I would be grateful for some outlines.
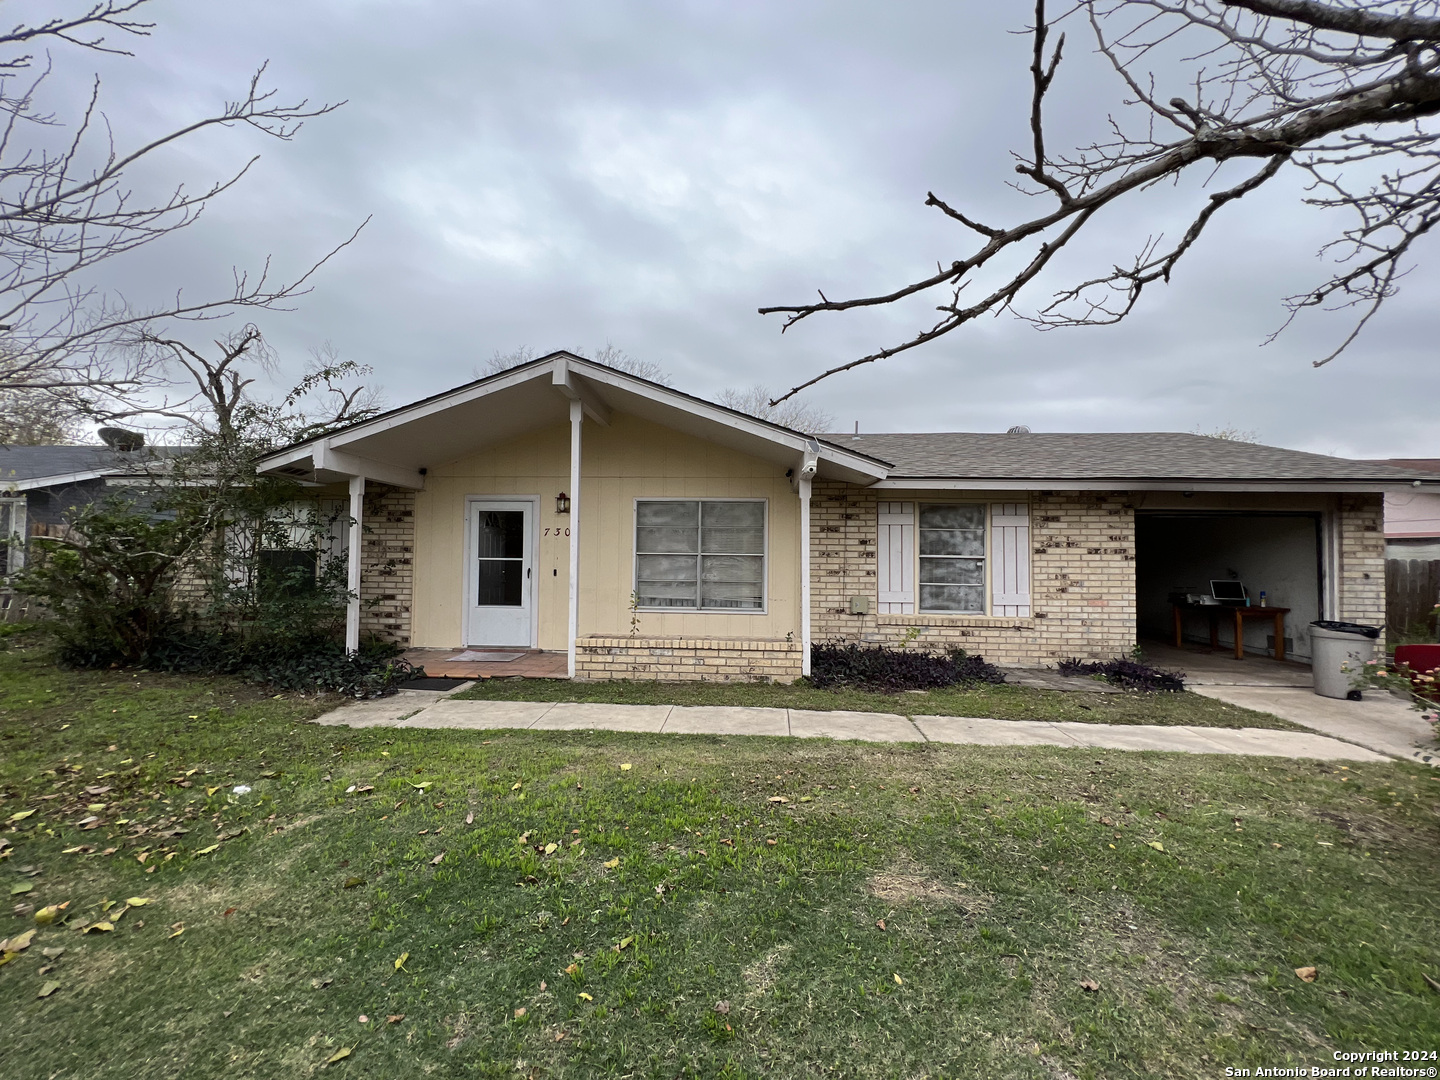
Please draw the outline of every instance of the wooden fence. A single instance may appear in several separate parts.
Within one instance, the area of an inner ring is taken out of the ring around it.
[[[1440,561],[1407,559],[1387,559],[1386,564],[1386,590],[1387,636],[1393,640],[1415,632],[1423,625],[1433,642],[1437,628],[1434,607],[1440,600]]]

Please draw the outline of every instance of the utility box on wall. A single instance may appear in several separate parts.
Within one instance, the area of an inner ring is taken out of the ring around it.
[[[864,615],[871,613],[871,599],[867,596],[852,596],[849,600],[849,613]]]

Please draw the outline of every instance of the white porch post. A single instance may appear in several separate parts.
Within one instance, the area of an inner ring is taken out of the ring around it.
[[[801,633],[802,663],[802,675],[807,676],[811,674],[811,495],[812,480],[810,476],[801,474],[797,485],[800,504]]]
[[[580,558],[581,470],[581,441],[584,407],[579,399],[572,399],[569,405],[570,427],[570,519],[568,593],[568,676],[573,679],[576,674],[576,647],[578,632],[578,614],[579,598],[578,581]]]
[[[350,521],[347,541],[347,590],[351,594],[347,604],[345,642],[346,652],[357,653],[359,645],[361,608],[360,604],[363,498],[365,490],[365,477],[352,475],[349,479],[349,515]]]

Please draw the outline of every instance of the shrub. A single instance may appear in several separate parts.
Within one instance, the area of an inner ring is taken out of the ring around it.
[[[1131,659],[1117,657],[1108,661],[1090,662],[1073,658],[1061,661],[1057,666],[1059,673],[1066,676],[1086,676],[1099,677],[1112,684],[1128,690],[1147,692],[1179,692],[1184,690],[1183,673],[1164,671]]]
[[[365,642],[357,653],[347,654],[343,646],[330,637],[312,636],[305,638],[278,635],[244,638],[194,625],[166,636],[144,659],[149,669],[185,673],[231,674],[281,690],[313,692],[328,691],[366,699],[392,693],[400,683],[425,673],[399,656],[400,647],[375,640]]]
[[[921,690],[960,684],[988,683],[997,684],[1005,680],[1002,672],[979,656],[968,656],[963,650],[955,649],[940,655],[924,652],[848,643],[812,643],[810,682],[821,688],[846,686],[883,691]]]

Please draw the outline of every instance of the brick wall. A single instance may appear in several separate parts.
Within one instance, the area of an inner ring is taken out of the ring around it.
[[[415,535],[414,511],[415,495],[414,491],[380,488],[366,493],[363,512],[361,591],[361,633],[403,645],[410,643]]]
[[[935,649],[958,646],[998,663],[1009,665],[1050,665],[1064,657],[1101,658],[1127,653],[1135,641],[1135,543],[1133,507],[1125,493],[1037,493],[1030,495],[1032,618],[934,615],[879,615],[876,564],[879,500],[916,499],[913,493],[871,491],[836,482],[816,482],[812,497],[812,633],[815,641],[838,640],[898,645],[911,635],[916,647]],[[851,596],[869,597],[872,614],[851,615],[848,608]],[[996,493],[986,501],[1026,502],[1024,493]]]
[[[757,639],[652,638],[638,637],[588,637],[577,640],[576,677],[588,680],[632,679],[657,681],[790,682],[801,675],[802,654],[798,641]]]
[[[1385,573],[1385,547],[1383,523],[1383,496],[1379,494],[1349,494],[1340,496],[1338,617],[1342,620],[1383,627],[1386,622]]]

